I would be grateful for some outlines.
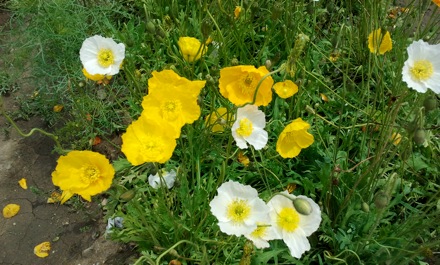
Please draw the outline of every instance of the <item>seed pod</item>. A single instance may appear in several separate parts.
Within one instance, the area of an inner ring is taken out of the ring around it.
[[[417,129],[414,133],[413,138],[415,143],[419,145],[421,145],[425,142],[426,138],[426,132],[422,129]]]
[[[423,104],[425,108],[426,112],[429,112],[437,108],[437,99],[432,97],[425,99]]]
[[[307,200],[301,198],[297,198],[293,200],[293,204],[298,213],[302,214],[303,215],[310,215],[312,211],[312,208],[310,204]]]

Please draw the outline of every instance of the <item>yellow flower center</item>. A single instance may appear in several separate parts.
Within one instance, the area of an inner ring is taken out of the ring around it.
[[[89,185],[93,183],[99,179],[100,177],[100,173],[99,169],[95,166],[91,165],[84,167],[82,171],[83,173],[81,177],[81,180],[85,183]]]
[[[239,124],[239,128],[236,130],[237,134],[243,137],[247,137],[250,136],[253,130],[253,126],[251,121],[249,119],[245,118],[244,118],[240,120]]]
[[[289,143],[297,142],[295,140],[295,135],[299,132],[293,131],[288,131],[290,132],[285,132],[285,138],[284,136],[283,140]]]
[[[241,88],[241,92],[245,95],[253,95],[255,92],[256,85],[256,81],[252,75],[251,74],[247,74],[242,80],[240,87]]]
[[[245,219],[249,218],[251,212],[251,208],[246,200],[236,199],[233,202],[227,206],[227,216],[235,223],[243,223]]]
[[[103,48],[98,51],[98,56],[97,54],[98,60],[98,64],[103,67],[108,67],[114,63],[114,55],[112,51],[112,50]]]
[[[430,78],[433,74],[434,70],[433,71],[433,66],[431,62],[427,60],[419,60],[414,63],[413,67],[410,68],[410,73],[413,79],[417,81],[424,81]]]
[[[281,210],[278,216],[277,221],[278,226],[282,228],[284,230],[288,232],[292,232],[295,231],[299,224],[299,214],[292,208],[286,207]]]
[[[267,233],[267,228],[270,226],[260,223],[257,222],[257,228],[251,233],[251,237],[252,236],[256,238],[260,238],[264,237]]]
[[[165,120],[172,121],[176,119],[180,114],[182,110],[182,105],[180,101],[176,100],[171,100],[167,101],[164,101],[161,105],[160,109],[161,109],[162,116]]]
[[[146,140],[143,142],[145,142],[144,147],[145,151],[149,157],[156,157],[163,154],[162,153],[164,148],[164,144],[162,140],[158,137],[150,136],[148,136]]]

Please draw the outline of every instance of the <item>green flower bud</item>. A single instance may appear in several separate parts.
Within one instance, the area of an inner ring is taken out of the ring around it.
[[[426,112],[429,112],[437,108],[437,99],[435,98],[430,97],[425,99],[423,104],[425,108]]]
[[[383,191],[378,191],[375,196],[374,201],[375,206],[379,209],[382,209],[388,206],[389,202],[389,196]]]
[[[156,28],[153,22],[152,21],[148,21],[150,22],[147,22],[146,27],[146,29],[149,33],[154,34],[156,32]]]
[[[363,211],[367,213],[370,211],[369,206],[366,202],[363,202],[361,205],[362,212]]]
[[[238,65],[239,63],[238,59],[237,58],[233,58],[231,61],[231,65],[234,66]]]
[[[123,200],[124,201],[129,201],[134,197],[136,192],[134,191],[136,190],[129,190],[120,195],[119,199]]]
[[[422,129],[417,129],[414,133],[413,138],[414,142],[419,145],[421,145],[425,142],[426,138],[426,132]]]
[[[300,198],[297,198],[293,200],[293,204],[297,212],[303,215],[310,215],[312,212],[312,207],[308,201],[304,199]]]

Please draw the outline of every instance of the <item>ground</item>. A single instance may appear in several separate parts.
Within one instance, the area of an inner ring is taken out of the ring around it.
[[[104,234],[106,225],[103,220],[103,213],[98,203],[84,203],[81,210],[68,205],[48,204],[47,199],[49,194],[56,189],[51,180],[51,174],[55,167],[58,155],[53,152],[54,142],[49,138],[38,133],[26,138],[19,135],[4,118],[0,116],[0,209],[10,203],[19,204],[21,208],[19,214],[7,220],[0,215],[0,265],[18,265],[63,264],[67,265],[118,264],[126,264],[128,246],[121,245],[106,239]],[[14,99],[19,95],[31,95],[34,90],[30,77],[24,71],[19,91],[3,97],[4,108],[9,111],[18,109],[18,103]],[[26,121],[22,120],[17,122],[20,128],[26,133],[35,127],[44,129],[45,123],[36,116]],[[50,241],[52,246],[49,257],[39,258],[34,253],[34,247],[45,241]],[[2,50],[0,44],[0,72],[5,70],[4,56],[11,56],[11,51]],[[0,30],[10,30],[6,27],[1,27],[8,21],[9,13],[0,11]],[[18,181],[22,178],[27,178],[28,190],[20,188]],[[7,41],[2,38],[1,42]]]

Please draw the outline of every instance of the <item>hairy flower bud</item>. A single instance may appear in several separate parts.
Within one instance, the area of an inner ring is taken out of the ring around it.
[[[382,209],[388,206],[389,202],[389,196],[383,191],[378,191],[375,196],[374,201],[375,206],[379,209]]]
[[[425,142],[426,138],[426,132],[422,129],[417,129],[414,133],[413,138],[415,143],[419,145],[421,145]]]
[[[302,214],[303,215],[310,215],[312,211],[312,208],[310,204],[307,200],[301,198],[297,198],[293,200],[293,204],[298,213]]]
[[[425,108],[426,112],[429,112],[437,108],[437,99],[432,97],[430,97],[425,99],[423,104]]]

